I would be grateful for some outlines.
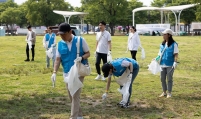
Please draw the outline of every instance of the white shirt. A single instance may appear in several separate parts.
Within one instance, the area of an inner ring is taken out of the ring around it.
[[[131,51],[137,51],[139,46],[141,46],[140,40],[139,36],[137,32],[133,33],[130,33],[128,39],[128,49]]]
[[[102,32],[98,32],[96,35],[96,40],[98,43],[96,50],[96,52],[106,54],[108,53],[108,46],[109,48],[108,42],[111,41],[111,34],[107,31],[106,30]]]
[[[29,33],[28,37],[29,36],[27,40],[27,42],[31,41],[32,39],[31,31],[28,31],[28,35]]]
[[[89,50],[89,48],[87,44],[85,39],[83,37],[82,40],[82,47],[84,52],[88,52]],[[73,39],[69,42],[67,41],[66,43],[68,47],[69,51],[71,51],[72,43],[74,38],[74,34],[72,38]],[[57,57],[61,57],[60,52],[59,54],[58,49],[57,47],[56,56]]]

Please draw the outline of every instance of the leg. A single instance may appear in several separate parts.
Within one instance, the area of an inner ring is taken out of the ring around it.
[[[31,52],[32,50],[32,61],[34,61],[35,51],[35,45],[32,45]]]
[[[166,77],[167,72],[167,68],[162,68],[161,75],[160,75],[162,87],[163,89],[163,91],[165,94],[167,90]]]
[[[101,57],[100,53],[96,53],[96,64],[95,62],[97,73],[100,75],[101,74],[100,69],[100,65]]]
[[[136,57],[137,51],[131,51],[131,55],[134,60],[136,60]]]
[[[130,98],[132,94],[132,85],[139,71],[139,67],[138,67],[134,69],[133,70],[131,82],[129,88],[129,93],[130,93],[127,103],[130,103]]]
[[[70,119],[77,119],[77,117],[82,117],[82,112],[80,104],[80,98],[81,88],[77,90],[77,92],[72,96],[74,97],[71,96],[69,90],[68,91],[69,97],[71,101],[71,114]],[[85,77],[79,77],[81,82],[83,82],[84,78]]]
[[[103,62],[103,64],[107,63],[107,54],[101,54],[101,58]]]
[[[53,48],[53,54],[52,63],[54,69],[54,63],[56,59],[56,48]]]
[[[49,68],[50,64],[50,59],[46,54],[46,68]]]
[[[27,42],[26,50],[27,60],[29,60],[29,46]]]
[[[171,68],[173,67],[168,67],[167,69],[167,73],[168,85],[167,84],[168,88],[167,89],[170,94],[172,91],[173,81],[173,77],[174,69]]]

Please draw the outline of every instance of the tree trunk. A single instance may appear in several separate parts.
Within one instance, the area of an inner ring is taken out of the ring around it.
[[[89,26],[87,22],[87,34],[89,34],[88,32],[89,30]]]
[[[110,21],[109,26],[111,30],[111,36],[114,36],[114,27],[113,22],[112,24]]]
[[[126,29],[127,33],[128,35],[129,33],[129,24],[128,24]]]

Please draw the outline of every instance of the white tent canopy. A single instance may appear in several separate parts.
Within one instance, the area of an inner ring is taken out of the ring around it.
[[[70,17],[74,15],[78,15],[81,19],[81,30],[83,30],[82,24],[84,24],[83,16],[89,13],[81,12],[77,12],[67,11],[63,11],[53,10],[53,12],[57,14],[65,16],[64,17],[66,23],[66,18],[68,18],[68,22],[67,23],[69,24]]]
[[[134,14],[135,16],[135,12],[139,11],[150,10],[157,10],[161,11],[162,14],[162,11],[172,11],[174,13],[175,17],[175,25],[176,31],[175,31],[177,35],[177,23],[180,23],[180,15],[182,11],[182,10],[190,8],[195,6],[199,4],[189,4],[187,5],[181,5],[177,6],[163,7],[162,8],[156,7],[143,7],[137,8],[132,11],[133,13],[133,27],[135,23]],[[180,13],[179,14],[178,17],[178,21],[177,18],[176,12]],[[163,17],[161,13],[161,15],[161,22],[162,24],[162,19]],[[180,26],[179,27],[180,29]]]

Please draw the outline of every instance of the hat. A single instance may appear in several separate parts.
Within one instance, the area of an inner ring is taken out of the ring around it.
[[[108,77],[110,69],[110,64],[109,63],[105,63],[102,67],[102,70],[104,77]]]
[[[163,34],[167,34],[167,33],[171,35],[173,35],[173,31],[170,29],[166,29],[161,33]]]
[[[71,29],[70,25],[66,23],[61,23],[59,26],[58,33],[56,34],[65,34],[65,33],[70,31]]]

